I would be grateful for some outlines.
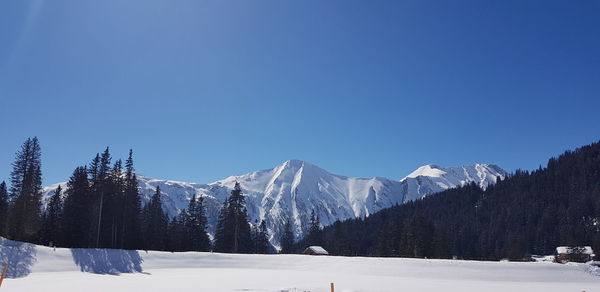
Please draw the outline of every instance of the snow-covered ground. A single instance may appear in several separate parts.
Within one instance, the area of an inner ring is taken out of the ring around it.
[[[512,292],[527,291],[600,291],[600,276],[591,266],[583,264],[571,264],[563,265],[544,262],[524,263],[384,258],[343,257],[291,255],[242,255],[189,252],[183,253],[132,251],[97,249],[58,249],[14,242],[0,239],[0,259],[2,264],[8,262],[12,265],[9,273],[12,278],[5,280],[2,286],[3,291],[59,291],[63,292],[96,291],[257,291],[329,291],[329,282],[335,282],[335,291],[506,291]]]

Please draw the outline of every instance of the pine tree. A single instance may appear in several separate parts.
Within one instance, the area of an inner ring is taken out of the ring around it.
[[[108,146],[102,154],[103,155],[97,154],[90,165],[90,181],[91,185],[90,189],[93,202],[92,214],[95,216],[94,224],[94,228],[90,230],[94,239],[94,247],[99,247],[103,246],[108,247],[110,246],[111,226],[111,219],[105,206],[107,200],[104,198],[109,196],[109,178],[111,157]]]
[[[45,211],[43,215],[43,220],[41,233],[41,243],[45,245],[54,246],[59,246],[63,244],[62,220],[63,212],[63,206],[62,189],[60,185],[59,185],[49,200]]]
[[[168,219],[162,208],[160,187],[157,187],[154,195],[144,208],[143,213],[143,225],[144,245],[146,249],[155,250],[165,250],[166,246],[166,235],[168,227]]]
[[[115,161],[112,169],[109,174],[107,182],[106,210],[107,218],[110,223],[106,225],[110,228],[109,238],[106,239],[106,246],[113,248],[123,248],[123,238],[122,231],[125,213],[123,212],[125,203],[124,196],[124,180],[122,170],[122,161],[119,159]]]
[[[122,248],[129,249],[134,249],[139,248],[141,243],[140,239],[141,233],[141,199],[140,197],[138,183],[133,164],[133,151],[130,149],[128,158],[125,163],[125,170],[124,193],[123,216],[122,239]]]
[[[281,253],[287,254],[295,252],[294,251],[294,233],[293,233],[291,221],[288,219],[285,224],[283,230],[280,241],[281,247]]]
[[[5,237],[7,236],[7,229],[8,213],[9,207],[8,196],[8,192],[6,186],[6,184],[3,180],[1,184],[0,182],[0,236]]]
[[[193,195],[190,201],[187,212],[188,216],[187,217],[186,227],[191,241],[190,244],[190,249],[196,251],[208,251],[210,246],[210,240],[206,231],[207,224],[207,220],[205,212],[204,197],[200,196],[197,200]]]
[[[231,252],[231,242],[233,242],[233,238],[232,234],[231,229],[228,211],[229,207],[228,204],[229,202],[227,198],[223,203],[223,204],[220,210],[215,233],[214,244],[214,250],[218,252]]]
[[[91,200],[90,185],[87,174],[88,172],[87,167],[83,166],[75,169],[67,184],[66,196],[64,200],[63,219],[63,227],[65,238],[65,247],[79,248],[90,247],[94,245],[92,234],[89,231],[93,224],[95,218],[91,212],[93,201]]]
[[[37,237],[41,222],[41,197],[42,199],[41,186],[42,181],[41,174],[41,150],[38,139],[35,137],[26,140],[21,147],[21,150],[17,152],[15,161],[12,165],[13,169],[11,173],[10,203],[9,218],[9,234],[12,239],[22,241],[34,241]]]
[[[187,229],[185,223],[187,220],[187,210],[183,210],[176,216],[170,221],[167,233],[167,250],[174,251],[187,251],[191,250],[190,244],[191,240]]]
[[[310,218],[310,222],[308,234],[306,238],[307,244],[311,246],[318,246],[322,245],[322,238],[320,222],[319,217],[316,215],[314,210],[312,210],[311,213]]]
[[[269,252],[270,243],[269,242],[268,236],[268,232],[265,221],[261,220],[260,224],[258,224],[258,227],[256,231],[255,239],[255,253],[261,254],[265,254]]]
[[[247,253],[252,252],[252,241],[247,212],[245,204],[245,199],[242,193],[241,188],[237,181],[231,195],[224,203],[220,213],[217,227],[217,231],[215,235],[215,250],[220,252],[243,253]]]

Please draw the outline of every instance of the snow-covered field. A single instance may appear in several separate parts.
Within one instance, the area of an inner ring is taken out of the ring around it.
[[[189,252],[183,253],[132,251],[96,249],[58,249],[14,242],[0,238],[0,259],[2,264],[8,262],[11,266],[9,273],[12,278],[6,279],[0,289],[4,291],[59,291],[63,292],[88,291],[316,291],[329,291],[329,282],[335,282],[335,291],[520,291],[600,291],[600,275],[588,265],[580,264],[563,265],[541,262],[533,263],[486,262],[385,258],[337,257],[321,257],[298,255],[241,255]]]

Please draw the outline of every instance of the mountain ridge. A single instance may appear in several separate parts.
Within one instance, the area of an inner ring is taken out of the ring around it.
[[[483,188],[495,182],[498,176],[504,179],[506,172],[494,164],[477,164],[466,166],[444,168],[433,164],[426,165],[419,168],[399,181],[382,177],[356,178],[331,173],[311,163],[300,160],[288,160],[272,168],[228,177],[208,184],[158,179],[138,175],[139,184],[143,203],[147,203],[158,185],[161,189],[163,207],[170,217],[174,216],[188,205],[188,200],[193,196],[204,196],[206,200],[209,233],[213,235],[222,202],[228,197],[236,181],[239,182],[246,197],[249,220],[253,223],[264,219],[271,236],[270,241],[277,246],[282,227],[287,220],[291,220],[296,237],[301,237],[306,231],[312,209],[318,215],[323,226],[327,226],[339,220],[368,216],[382,209],[412,201],[437,192],[475,182]],[[57,186],[66,187],[66,183],[59,183],[44,188],[45,198],[49,197]]]

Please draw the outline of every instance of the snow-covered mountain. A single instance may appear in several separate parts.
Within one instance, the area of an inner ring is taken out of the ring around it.
[[[239,182],[246,197],[249,216],[252,222],[265,220],[271,236],[271,242],[277,245],[280,232],[287,219],[291,220],[297,237],[301,237],[307,228],[312,209],[318,215],[323,226],[329,225],[338,220],[367,216],[385,208],[398,204],[402,204],[440,191],[474,182],[485,188],[496,181],[497,177],[505,178],[506,172],[496,165],[478,164],[468,166],[444,168],[434,165],[426,165],[419,168],[401,180],[393,180],[381,177],[367,178],[354,178],[333,174],[307,162],[296,160],[289,160],[274,168],[230,177],[208,184],[192,183],[149,178],[144,176],[138,176],[140,189],[143,196],[144,203],[148,201],[159,185],[163,196],[163,206],[171,217],[188,206],[188,201],[193,195],[206,197],[208,213],[209,232],[213,234],[222,202],[228,197],[236,182]],[[58,184],[44,188],[46,196],[50,196]],[[67,183],[60,183],[64,189]]]

